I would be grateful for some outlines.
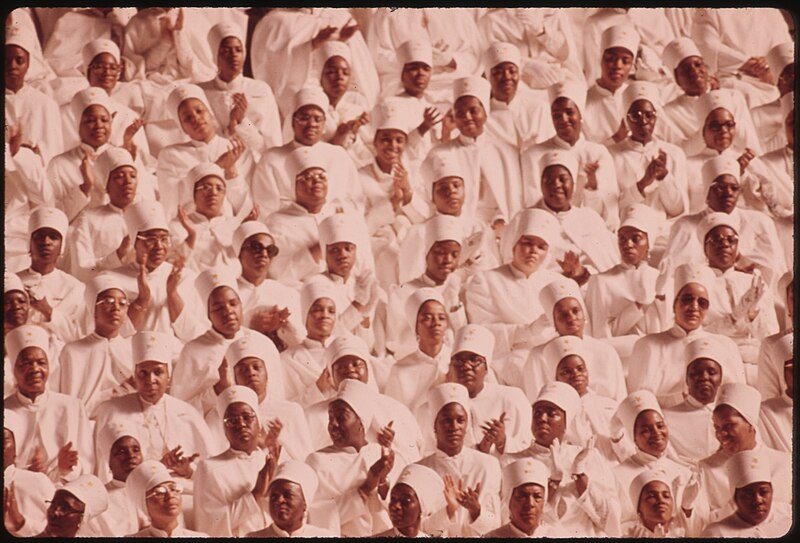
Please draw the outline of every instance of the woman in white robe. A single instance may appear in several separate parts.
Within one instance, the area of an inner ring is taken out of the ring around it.
[[[762,431],[762,439],[766,445],[775,449],[792,453],[793,432],[793,336],[789,333],[779,341],[776,355],[774,359],[776,366],[775,370],[781,377],[781,386],[783,391],[781,395],[763,401],[761,407],[760,424]],[[785,359],[783,363],[779,361]]]
[[[644,470],[631,481],[630,494],[631,502],[637,505],[638,517],[636,521],[630,521],[621,527],[624,537],[633,538],[664,538],[697,537],[701,528],[698,515],[691,515],[692,511],[684,508],[676,505],[672,493],[671,486],[673,482],[669,475],[660,471]]]

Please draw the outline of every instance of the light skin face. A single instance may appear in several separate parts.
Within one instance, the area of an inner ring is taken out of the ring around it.
[[[179,121],[182,129],[192,140],[206,142],[210,141],[215,133],[215,129],[213,121],[213,117],[202,101],[196,98],[188,98],[180,103],[178,110]]]
[[[545,502],[545,489],[540,485],[533,483],[525,483],[514,488],[509,503],[509,512],[511,521],[516,527],[531,536],[540,523]]]
[[[46,513],[47,521],[47,530],[53,535],[59,537],[74,537],[83,519],[83,514],[85,510],[85,504],[72,494],[65,490],[61,489],[56,491],[48,508]]]
[[[320,83],[324,91],[332,104],[336,104],[347,90],[349,86],[351,77],[351,70],[349,65],[345,59],[339,56],[334,56],[327,60],[323,67]]]
[[[715,179],[709,187],[707,194],[707,202],[710,208],[714,211],[727,213],[731,213],[736,206],[740,193],[740,185],[738,181],[734,176],[727,174],[723,174]]]
[[[383,129],[377,130],[373,141],[376,153],[376,159],[379,166],[384,173],[389,173],[393,164],[400,162],[407,143],[407,137],[405,133],[400,130],[394,129]]]
[[[182,510],[182,497],[180,492],[173,490],[177,488],[176,482],[169,481],[160,484],[148,490],[149,497],[145,500],[147,511],[153,526],[162,529],[168,528],[170,532],[177,524],[177,520]],[[163,487],[170,490],[167,494],[162,495],[154,494],[150,494],[159,487]]]
[[[754,448],[756,444],[756,431],[750,423],[734,408],[726,404],[715,407],[712,418],[716,437],[720,444],[721,449],[729,453],[734,453],[746,450],[750,450]]]
[[[310,146],[318,142],[322,136],[325,124],[326,117],[325,112],[315,105],[304,105],[294,112],[292,119],[292,126],[295,140],[303,145]]]
[[[546,168],[542,174],[542,180],[541,187],[544,201],[548,208],[557,212],[570,210],[571,206],[571,197],[574,191],[574,183],[571,175],[568,169],[560,165],[551,165]]]
[[[90,86],[103,88],[109,95],[116,85],[120,76],[120,65],[111,53],[103,53],[96,55],[87,68],[87,79]]]
[[[109,464],[114,480],[125,482],[131,471],[143,461],[142,451],[139,443],[134,437],[128,436],[123,436],[115,441],[110,451]]]
[[[641,521],[650,531],[654,531],[657,524],[660,524],[666,527],[673,517],[673,500],[671,490],[664,482],[658,481],[651,481],[641,491],[637,510],[640,514]]]
[[[145,231],[139,232],[134,243],[134,249],[138,258],[145,253],[147,254],[147,267],[148,271],[152,271],[160,265],[165,262],[171,242],[170,236],[168,231],[164,229],[153,229]],[[140,236],[147,239],[139,239]]]
[[[259,432],[259,423],[255,412],[250,406],[242,402],[233,402],[226,408],[223,420],[224,431],[232,449],[250,453],[256,449]]]
[[[716,361],[706,358],[697,358],[687,367],[686,378],[689,394],[702,404],[707,405],[714,402],[719,387],[722,379],[722,370],[720,365]]]
[[[404,65],[402,70],[401,81],[403,87],[407,94],[417,97],[421,95],[429,85],[432,67],[422,62],[411,62]]]
[[[661,415],[657,412],[653,410],[646,410],[637,415],[634,425],[634,441],[638,449],[646,453],[659,458],[664,452],[668,444],[669,432],[666,423]]]
[[[49,272],[54,268],[57,260],[60,255],[63,240],[61,234],[53,228],[40,228],[33,232],[31,236],[30,247],[32,266],[33,270],[40,273]]]
[[[416,332],[420,339],[420,343],[441,344],[444,338],[448,324],[448,319],[446,311],[443,305],[435,300],[427,300],[420,308],[417,315]]]
[[[532,407],[532,432],[536,443],[541,446],[548,447],[557,439],[563,441],[564,435],[566,431],[567,421],[566,412],[558,406],[549,401],[543,400],[534,403]]]
[[[274,245],[274,239],[267,234],[259,233],[247,238],[243,244],[239,256],[239,260],[243,270],[242,274],[247,280],[253,282],[255,278],[263,279],[267,276],[272,260],[266,249],[269,245]]]
[[[631,106],[627,114],[625,119],[631,135],[631,139],[640,143],[645,144],[652,140],[652,136],[657,120],[657,113],[651,102],[647,100],[636,100]]]
[[[227,82],[231,81],[233,78],[242,73],[246,55],[244,46],[238,38],[233,36],[228,36],[222,40],[219,47],[217,57],[217,61],[220,79]]]
[[[702,325],[709,306],[709,302],[708,293],[705,287],[697,283],[689,283],[682,287],[675,299],[673,306],[673,310],[676,324],[685,330],[690,331],[696,329]]]
[[[45,392],[47,380],[49,375],[49,364],[47,355],[40,347],[27,347],[21,351],[16,360],[14,367],[14,377],[18,386],[19,392],[27,398],[34,399]]]
[[[270,484],[268,492],[269,508],[269,512],[271,517],[277,526],[283,530],[291,533],[299,529],[302,525],[306,507],[305,499],[300,485],[296,483],[283,479],[277,479]]]
[[[734,266],[738,252],[738,235],[736,231],[727,226],[719,226],[709,231],[705,238],[704,249],[710,267],[724,271]]]
[[[465,137],[476,138],[482,134],[487,117],[486,111],[478,98],[471,96],[463,96],[457,99],[454,106],[454,116],[456,126]]]
[[[266,396],[268,381],[268,377],[266,367],[264,363],[261,359],[254,357],[247,357],[238,361],[234,367],[234,376],[235,384],[245,386],[255,391],[258,397],[260,403]]]
[[[764,521],[768,516],[771,509],[773,494],[772,484],[769,482],[756,482],[741,488],[737,488],[734,494],[734,500],[736,507],[736,512],[737,516],[749,524],[754,526]]]
[[[195,182],[194,191],[194,201],[197,212],[202,215],[210,219],[222,215],[222,208],[225,200],[226,190],[226,184],[224,180],[215,176],[207,176]]]
[[[571,335],[582,337],[585,320],[585,315],[582,307],[579,301],[570,297],[559,300],[554,306],[553,313],[555,328],[560,336]]]
[[[328,182],[326,172],[322,168],[314,167],[301,172],[295,179],[295,190],[296,202],[310,212],[314,213],[319,211],[326,201],[328,190]]]
[[[461,251],[460,244],[452,240],[436,241],[426,255],[426,274],[438,285],[443,284],[446,279],[456,268]]]
[[[7,89],[16,92],[23,87],[25,76],[29,68],[29,53],[24,49],[16,45],[5,45],[5,85]]]
[[[116,337],[123,322],[127,311],[127,298],[124,292],[115,288],[102,291],[96,298],[96,303],[94,311],[95,331],[100,335],[107,338]]]
[[[354,379],[366,383],[368,379],[368,366],[364,360],[354,355],[345,355],[335,361],[332,365],[332,377],[334,388],[338,388],[342,380],[347,379]]]
[[[517,91],[520,78],[518,66],[510,62],[502,62],[493,67],[490,72],[491,94],[495,99],[502,102],[509,103],[514,97]]]
[[[328,432],[334,445],[339,448],[350,446],[359,448],[366,443],[364,436],[365,430],[361,420],[352,408],[344,400],[335,400],[330,403],[328,410],[329,419],[328,428]]]
[[[631,226],[624,226],[619,229],[617,235],[619,250],[623,263],[637,267],[643,262],[647,262],[649,250],[649,242],[647,234]]]
[[[398,483],[392,489],[390,494],[389,513],[391,522],[393,526],[403,533],[412,530],[419,530],[421,522],[421,507],[415,491],[409,485],[402,483]]]
[[[549,249],[549,244],[537,235],[521,235],[513,249],[512,265],[518,270],[529,276],[533,273],[538,270],[546,257]]]
[[[621,47],[612,47],[604,51],[601,60],[601,76],[598,82],[600,86],[614,92],[621,87],[627,79],[633,65],[634,57],[631,51]]]
[[[731,112],[723,108],[717,108],[708,114],[704,123],[703,130],[703,138],[707,147],[715,150],[720,153],[724,150],[730,147],[736,134],[734,117]]]
[[[456,216],[460,215],[465,199],[465,191],[463,179],[459,177],[450,176],[439,179],[433,185],[432,193],[434,205],[439,213]]]
[[[479,354],[467,351],[461,351],[452,356],[450,364],[451,372],[455,377],[455,381],[465,386],[471,398],[475,397],[484,388],[484,383],[488,369],[486,358]]]
[[[145,401],[151,404],[155,404],[163,397],[169,385],[169,376],[167,364],[156,361],[144,361],[137,364],[135,369],[134,376],[135,383],[139,396]]]
[[[107,181],[106,190],[109,196],[110,203],[123,210],[132,204],[135,198],[138,185],[138,173],[135,167],[125,165],[118,167],[110,172]]]
[[[12,329],[26,323],[30,310],[30,305],[28,297],[23,291],[10,291],[4,294],[4,322],[7,328]]]
[[[213,328],[219,333],[229,339],[233,338],[240,328],[243,321],[243,316],[241,300],[234,290],[229,287],[217,287],[210,295],[208,301],[208,316]]]
[[[571,99],[564,97],[558,97],[551,105],[551,117],[557,136],[572,145],[577,141],[581,133],[582,121],[582,115],[577,105]]]
[[[306,322],[307,333],[309,338],[320,341],[325,339],[331,335],[336,319],[336,310],[334,302],[328,298],[320,298],[314,302],[309,310]]]
[[[3,432],[4,438],[4,447],[3,451],[4,457],[4,469],[15,463],[16,455],[16,447],[14,433],[5,427]]]
[[[462,450],[468,423],[468,414],[461,404],[453,402],[442,407],[436,417],[434,424],[434,432],[437,443],[437,448],[450,456],[457,454]]]
[[[326,246],[326,261],[329,272],[342,277],[346,280],[348,279],[356,261],[357,251],[357,247],[354,243],[346,242],[338,242]]]
[[[707,68],[702,58],[698,56],[691,56],[685,58],[679,63],[674,72],[677,84],[688,95],[693,96],[697,96],[705,93],[708,87],[708,73]]]
[[[582,358],[576,355],[569,355],[561,359],[556,370],[556,381],[565,382],[574,388],[580,396],[584,396],[588,390],[589,374],[585,363]]]
[[[80,141],[96,149],[110,140],[112,116],[104,107],[95,104],[88,107],[83,111],[79,124],[78,130]]]

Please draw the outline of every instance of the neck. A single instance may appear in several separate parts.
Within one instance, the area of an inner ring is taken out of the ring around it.
[[[298,519],[294,520],[289,523],[284,523],[278,524],[278,522],[275,522],[275,525],[282,530],[290,534],[290,535],[301,529],[303,526],[303,518]]]
[[[229,72],[222,73],[221,71],[218,75],[218,76],[221,80],[227,83],[231,82],[234,79],[239,75],[239,73]]]
[[[400,528],[397,528],[398,531],[406,537],[415,538],[417,537],[420,531],[420,527],[421,521],[413,525]]]
[[[268,270],[264,270],[264,272],[258,272],[250,270],[242,270],[242,276],[245,280],[254,285],[257,286],[261,285],[266,279],[268,274]]]
[[[456,445],[442,444],[437,444],[437,448],[449,456],[454,456],[458,454],[462,451],[463,447],[463,442]]]
[[[44,533],[46,537],[65,538],[74,538],[80,526],[77,526],[73,529],[62,531],[54,530],[53,527],[48,524],[45,528]]]
[[[445,282],[446,278],[442,280],[440,280],[434,277],[430,274],[428,270],[425,271],[425,276],[426,276],[433,281],[437,286],[441,285]]]
[[[11,92],[16,93],[23,87],[23,83],[21,81],[18,85],[14,84],[9,84],[7,81],[6,85],[6,89],[10,90]]]
[[[423,95],[424,94],[424,90],[419,90],[419,91],[406,88],[407,89],[404,89],[405,94],[417,98]]]
[[[516,521],[512,519],[511,522],[514,526],[515,527],[529,536],[532,536],[534,533],[539,524],[539,522],[535,525],[527,527],[520,526]]]
[[[107,327],[100,325],[96,324],[95,333],[101,337],[108,339],[116,338],[119,334],[119,327]]]
[[[308,338],[319,342],[324,344],[324,341],[328,339],[330,336],[330,334],[324,335],[314,332],[309,332],[307,335]]]
[[[631,137],[632,140],[641,144],[644,145],[652,141],[652,134],[646,137],[642,138],[640,138],[632,136]]]
[[[556,137],[558,137],[570,145],[570,146],[574,146],[577,141],[579,138],[579,133],[575,133],[574,135],[566,137],[566,138],[559,135]]]
[[[469,389],[468,388],[468,392],[470,399],[474,399],[483,389],[484,387],[484,383],[482,382],[476,382],[474,386]]]
[[[32,391],[24,391],[20,390],[19,392],[25,397],[32,401],[32,402],[36,400],[37,397],[41,395],[45,392],[44,390],[40,392]]]
[[[531,276],[536,270],[537,269],[527,270],[522,268],[514,262],[512,260],[511,266],[518,271],[523,274],[524,274],[526,278]]]
[[[241,447],[236,447],[231,444],[231,449],[234,450],[244,452],[249,455],[253,453],[257,448],[257,442],[255,439],[251,439],[245,444]]]
[[[358,451],[366,445],[367,445],[367,441],[362,434],[359,438],[350,443],[346,444],[353,447]]]
[[[155,528],[165,531],[169,536],[177,528],[178,524],[177,518],[173,517],[169,517],[168,519],[160,519],[156,520],[151,518],[151,525]]]
[[[304,208],[311,214],[316,214],[320,212],[326,201],[323,201],[319,203],[301,203],[297,202]]]
[[[341,277],[345,283],[348,281],[352,271],[348,271],[344,273],[345,274],[330,271],[331,275],[335,275]]]
[[[622,86],[616,86],[616,87],[612,85],[606,81],[602,79],[597,79],[596,81],[598,86],[605,89],[609,91],[613,94]]]
[[[393,163],[385,161],[380,157],[376,157],[376,162],[380,170],[384,173],[388,174],[392,172]]]
[[[336,95],[330,96],[332,95],[327,95],[329,100],[330,105],[335,108],[338,103],[342,97],[344,95],[342,94],[338,95]]]
[[[55,267],[55,262],[45,262],[36,260],[31,263],[31,269],[36,272],[42,275],[46,275],[54,271]]]
[[[228,333],[222,331],[217,329],[217,328],[212,326],[213,330],[227,339],[233,339],[238,331],[238,328],[236,331]]]
[[[96,150],[101,146],[108,142],[103,142],[97,145],[93,145],[92,143],[88,142],[82,140],[81,144],[82,143],[90,147],[95,150]]]
[[[443,341],[428,340],[428,341],[421,339],[419,345],[420,351],[433,358],[440,353],[443,345]]]

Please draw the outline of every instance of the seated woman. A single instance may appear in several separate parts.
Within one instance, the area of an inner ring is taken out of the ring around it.
[[[762,439],[766,445],[775,449],[787,452],[792,452],[793,430],[793,334],[787,334],[778,343],[774,360],[777,366],[775,370],[781,377],[780,381],[783,394],[763,401],[761,407],[760,425],[763,431]]]
[[[390,493],[389,512],[392,528],[383,532],[373,534],[373,537],[429,537],[434,534],[429,534],[423,531],[427,525],[431,523],[431,517],[436,514],[440,515],[445,509],[446,505],[444,497],[444,484],[439,474],[431,469],[420,464],[409,464],[403,469]]]
[[[640,538],[667,537],[671,538],[688,537],[697,537],[701,527],[698,515],[692,515],[690,510],[681,507],[676,510],[671,488],[672,480],[666,473],[647,469],[639,473],[633,480],[630,487],[630,496],[632,503],[636,504],[638,517],[636,521],[630,521],[622,526],[623,537]]]
[[[57,489],[49,502],[49,506],[47,510],[47,524],[42,532],[33,537],[39,538],[48,537],[63,538],[86,537],[96,537],[100,535],[97,531],[92,521],[108,508],[108,496],[105,488],[96,476],[89,474],[84,474]]]

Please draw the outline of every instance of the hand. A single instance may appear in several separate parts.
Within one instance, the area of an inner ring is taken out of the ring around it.
[[[12,125],[7,125],[7,136],[10,149],[10,153],[12,157],[16,155],[21,147],[22,141],[22,130],[19,124],[14,124]]]
[[[410,185],[408,181],[408,172],[400,162],[396,162],[392,168],[392,172],[394,187],[395,189],[400,191],[402,195],[402,202],[404,206],[411,202],[412,194]]]
[[[34,299],[33,297],[30,297],[30,307],[38,311],[43,314],[45,322],[50,322],[52,317],[52,313],[53,309],[49,303],[46,297],[38,299]]]
[[[687,511],[692,510],[695,502],[700,492],[700,471],[692,466],[691,474],[683,485],[683,491],[681,501],[681,508]]]
[[[58,469],[62,474],[71,471],[78,463],[78,452],[72,449],[72,442],[70,441],[58,450]]]
[[[433,44],[432,43],[433,54],[434,72],[437,73],[453,71],[455,68],[452,55],[449,51],[449,44],[442,39]]]
[[[234,135],[229,138],[231,147],[214,162],[223,169],[225,174],[225,179],[232,179],[238,175],[236,164],[238,160],[244,152],[246,147],[243,141],[238,136]]]
[[[648,164],[644,175],[641,180],[637,183],[637,187],[642,194],[644,194],[644,189],[655,181],[658,180],[663,180],[669,172],[666,166],[666,161],[667,157],[664,151],[660,150],[658,155],[653,158]]]
[[[277,465],[277,457],[273,458],[273,455],[267,454],[264,465],[259,471],[257,475],[256,481],[251,493],[257,501],[266,497],[271,477],[272,476]]]
[[[31,461],[27,468],[28,470],[36,472],[43,472],[46,464],[46,457],[42,447],[37,445],[34,449],[31,459]]]
[[[329,394],[333,394],[335,391],[330,373],[327,366],[321,373],[316,382],[317,388],[325,395]]]
[[[355,283],[354,296],[356,301],[361,305],[366,307],[372,305],[377,302],[378,284],[374,274],[369,270],[367,270],[355,278]]]
[[[137,253],[136,261],[139,266],[137,278],[137,285],[138,291],[137,302],[141,305],[146,305],[149,303],[151,296],[151,292],[148,281],[146,271],[147,273],[148,253],[144,251],[138,254]]]
[[[624,120],[624,118],[620,123],[618,130],[612,135],[613,142],[619,142],[627,138],[628,134],[628,130]]]
[[[182,30],[183,26],[183,12],[182,8],[178,8],[178,14],[174,23],[168,15],[161,18],[160,21],[161,34],[163,38],[170,40],[174,39],[174,33],[177,31]]]
[[[274,449],[278,444],[278,439],[283,427],[281,420],[277,418],[268,422],[266,430],[261,428],[259,433],[258,444],[260,448]]]
[[[266,335],[276,332],[281,327],[280,312],[277,305],[271,308],[259,310],[252,315],[249,326],[253,329],[258,331]],[[288,309],[285,309],[287,316],[288,318]]]
[[[339,41],[346,42],[359,30],[359,26],[357,22],[354,22],[354,24],[347,26],[342,27],[339,34]]]
[[[423,122],[416,128],[422,136],[429,131],[434,125],[442,121],[442,115],[436,107],[426,107],[423,113]]]
[[[136,118],[125,130],[123,136],[123,141],[121,146],[129,152],[134,160],[136,157],[136,152],[137,148],[133,141],[135,134],[146,124],[142,118]]]
[[[756,157],[755,153],[751,148],[746,148],[744,153],[737,158],[737,162],[739,163],[740,167],[740,174],[743,174],[751,161]]]
[[[254,203],[252,208],[250,212],[244,218],[242,222],[253,221],[257,219],[260,213],[260,207],[258,203]]]
[[[172,268],[168,276],[166,283],[167,291],[168,295],[177,292],[177,288],[181,277],[181,273],[185,263],[185,258],[179,255],[174,260],[172,264]]]
[[[442,119],[442,142],[445,142],[449,140],[452,132],[456,127],[453,108],[447,111],[447,112]]]
[[[765,57],[762,57],[751,57],[738,69],[743,73],[750,76],[755,77],[768,84],[773,84],[772,75],[768,64]]]
[[[714,75],[710,74],[709,73],[708,78],[710,89],[711,90],[719,90],[720,88],[720,82],[718,77]]]
[[[498,219],[493,222],[491,226],[495,235],[495,239],[499,240],[503,238],[502,237],[507,226],[506,221],[502,219]]]
[[[20,512],[15,493],[15,483],[11,482],[8,489],[4,488],[4,524],[6,529],[10,532],[17,532],[25,525],[25,518]]]
[[[586,173],[587,179],[586,183],[584,187],[587,190],[596,191],[598,186],[597,177],[597,171],[599,168],[599,160],[594,162],[589,162],[582,165],[582,170]]]
[[[229,134],[233,135],[235,127],[243,122],[248,105],[246,96],[242,93],[233,93],[233,106],[230,112],[230,118],[228,128]]]
[[[542,12],[535,8],[516,8],[514,12],[515,17],[522,23],[526,30],[532,31],[534,36],[540,33],[543,27],[543,19]]]
[[[377,438],[379,443],[382,447],[391,448],[395,436],[395,432],[392,428],[393,424],[393,419],[377,433]]]
[[[734,314],[737,320],[757,310],[757,306],[765,291],[766,287],[766,283],[761,276],[760,272],[754,270],[751,286],[748,289],[742,296],[738,304],[734,309]]]
[[[665,528],[664,528],[663,524],[659,523],[657,523],[655,527],[653,532],[655,538],[665,538],[666,536]]]
[[[567,468],[563,459],[565,447],[562,446],[560,439],[556,438],[551,444],[549,448],[550,452],[550,457],[552,466],[551,470],[550,479],[553,481],[559,482],[563,479],[563,475]]]
[[[445,308],[448,313],[455,311],[457,307],[461,304],[460,299],[460,293],[463,280],[460,273],[452,272],[445,281],[444,287],[442,290],[442,296],[445,302]]]
[[[83,181],[79,188],[88,198],[94,185],[95,181],[91,163],[88,153],[84,151],[80,166],[80,171]]]
[[[506,442],[505,421],[507,413],[503,412],[498,419],[491,419],[483,424],[481,428],[484,433],[484,436],[478,446],[479,450],[486,453],[490,451],[492,445],[494,445],[499,453],[503,453]]]
[[[382,484],[394,465],[395,454],[393,449],[381,446],[381,456],[368,470],[366,479],[359,488],[364,494],[371,494]]]
[[[578,475],[585,474],[587,470],[587,460],[594,447],[596,437],[593,433],[587,441],[586,445],[575,457],[572,463],[571,472],[573,476]]]
[[[189,220],[186,211],[186,206],[181,206],[179,205],[177,209],[177,217],[180,223],[187,232],[186,244],[190,249],[194,249],[195,244],[196,240],[196,230]]]
[[[117,257],[121,262],[127,255],[130,252],[132,244],[131,243],[130,236],[126,235],[122,240],[119,246],[116,251]]]
[[[187,457],[183,455],[181,444],[178,446],[168,452],[162,457],[161,462],[164,465],[175,474],[188,479],[193,475],[193,470],[190,464],[199,457],[199,452]]]
[[[331,38],[331,36],[339,29],[336,27],[330,25],[321,29],[317,34],[311,41],[312,49],[315,50],[323,43]]]
[[[451,474],[447,473],[443,476],[444,488],[444,495],[448,517],[452,519],[459,507],[457,484],[455,480]]]
[[[481,505],[479,501],[479,495],[481,487],[481,483],[479,481],[474,488],[465,487],[462,480],[459,479],[457,498],[459,504],[468,510],[473,521],[478,518],[481,512]]]
[[[578,279],[583,279],[584,283],[589,277],[584,278],[588,270],[580,263],[578,255],[572,251],[567,251],[564,256],[563,260],[556,260],[562,270],[562,274],[567,277],[576,280],[579,284],[583,283]]]

